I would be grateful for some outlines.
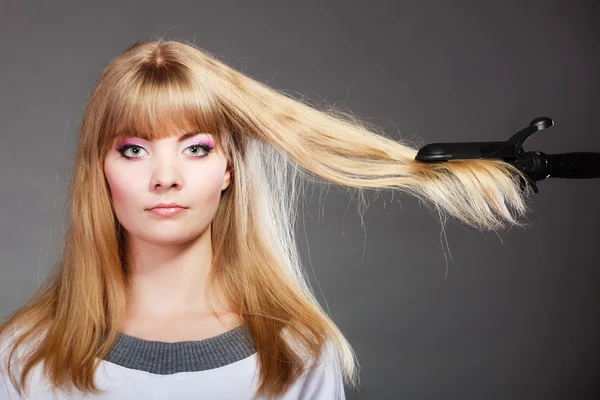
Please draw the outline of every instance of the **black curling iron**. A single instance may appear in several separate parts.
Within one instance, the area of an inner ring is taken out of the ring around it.
[[[475,159],[484,158],[499,159],[515,166],[527,176],[535,193],[539,192],[536,182],[550,177],[574,179],[600,178],[600,153],[592,152],[577,152],[554,154],[548,154],[538,151],[531,151],[525,152],[522,146],[533,133],[553,126],[554,122],[549,117],[541,117],[535,119],[525,128],[516,133],[507,142],[467,142],[445,143],[434,143],[426,145],[419,150],[415,160],[423,162],[437,162],[461,159]],[[521,189],[525,189],[525,182],[521,181]]]

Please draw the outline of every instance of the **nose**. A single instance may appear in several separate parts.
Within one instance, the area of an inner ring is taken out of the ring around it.
[[[173,161],[165,160],[158,160],[155,165],[151,180],[151,186],[152,190],[162,192],[167,191],[173,188],[177,190],[181,189],[183,182],[182,175],[181,175],[177,160]]]

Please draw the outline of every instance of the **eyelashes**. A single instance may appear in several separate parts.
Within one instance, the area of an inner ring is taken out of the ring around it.
[[[123,157],[127,159],[135,159],[142,158],[138,156],[127,155],[126,152],[130,150],[136,150],[140,149],[145,151],[143,147],[138,145],[132,144],[126,144],[116,149],[121,155]],[[185,150],[197,148],[195,149],[200,149],[202,155],[193,155],[199,152],[193,153],[192,158],[203,158],[207,156],[214,148],[206,144],[199,143],[187,147]]]

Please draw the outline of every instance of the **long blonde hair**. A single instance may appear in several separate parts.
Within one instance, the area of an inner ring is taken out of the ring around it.
[[[213,133],[217,145],[224,149],[233,170],[233,181],[224,192],[212,226],[214,258],[210,281],[249,325],[256,345],[261,379],[256,395],[280,397],[301,374],[305,366],[297,345],[316,358],[327,340],[334,342],[346,386],[357,387],[359,372],[357,357],[349,343],[319,304],[307,280],[295,240],[297,200],[302,194],[304,180],[332,183],[355,189],[398,189],[422,199],[442,216],[449,215],[476,229],[495,230],[511,225],[521,225],[517,218],[527,211],[520,183],[526,177],[512,165],[496,160],[462,160],[426,164],[414,160],[418,150],[413,143],[391,139],[380,129],[336,108],[320,109],[292,97],[231,68],[206,51],[188,42],[158,40],[137,42],[110,61],[93,88],[80,127],[68,202],[70,221],[59,263],[34,295],[0,325],[0,337],[13,328],[20,330],[10,349],[39,339],[22,360],[19,384],[9,375],[15,387],[25,386],[27,375],[41,360],[54,388],[76,387],[97,394],[93,379],[99,360],[107,354],[116,339],[125,304],[127,275],[123,232],[115,216],[103,170],[103,160],[116,134],[137,135],[150,140],[192,131]]]

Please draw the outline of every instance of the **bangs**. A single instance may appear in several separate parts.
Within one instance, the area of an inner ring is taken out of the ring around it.
[[[227,130],[226,122],[214,94],[203,85],[195,80],[192,73],[181,66],[152,65],[143,67],[130,77],[121,79],[121,85],[110,89],[108,100],[100,134],[104,150],[118,137],[131,136],[150,141],[194,132],[212,134],[218,146],[223,146],[222,136]]]

